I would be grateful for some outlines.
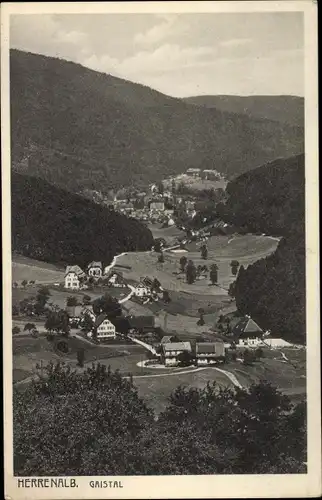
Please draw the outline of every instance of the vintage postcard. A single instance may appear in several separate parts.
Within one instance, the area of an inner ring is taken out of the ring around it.
[[[312,497],[321,495],[321,435],[320,378],[317,66],[317,3],[310,1],[197,2],[3,3],[1,10],[1,79],[3,234],[5,495],[8,500],[32,499],[277,498]]]

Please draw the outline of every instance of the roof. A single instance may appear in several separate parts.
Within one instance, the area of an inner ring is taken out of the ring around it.
[[[108,319],[106,315],[107,314],[100,314],[96,319],[94,325],[95,327],[99,327],[106,319],[109,323],[111,323]]]
[[[83,311],[83,306],[78,305],[76,306],[66,306],[66,310],[68,314],[72,317],[79,317]]]
[[[141,279],[141,283],[148,286],[152,286],[153,285],[153,281],[152,279],[148,277],[143,277],[145,278]]]
[[[190,168],[186,171],[189,172],[199,172],[202,170],[199,168]]]
[[[78,265],[74,265],[72,266],[68,266],[66,267],[65,276],[70,273],[74,273],[78,276],[85,276],[85,274],[83,270]]]
[[[223,355],[224,351],[224,342],[220,341],[216,342],[212,342],[196,343],[196,354],[212,354]]]
[[[84,314],[88,313],[95,314],[93,310],[93,306],[91,305],[89,305],[82,308],[82,313]]]
[[[260,327],[253,319],[248,316],[246,316],[238,322],[235,326],[233,330],[233,334],[238,337],[242,338],[247,337],[255,337],[262,336],[264,332],[263,331]]]
[[[164,336],[163,338],[162,336],[161,343],[162,344],[172,343],[171,342],[171,338],[172,340],[173,336]]]
[[[190,342],[171,342],[163,344],[163,347],[165,351],[176,351],[180,350],[187,351],[191,352],[191,346]]]
[[[150,204],[157,203],[164,204],[164,200],[160,199],[152,199],[154,200],[150,200]]]
[[[102,262],[96,262],[94,261],[90,263],[90,265],[89,263],[87,267],[88,269],[92,267],[97,267],[102,268]]]
[[[148,288],[148,286],[147,285],[143,283],[138,283],[140,284],[137,284],[135,288]]]
[[[155,321],[155,317],[151,315],[152,316],[129,316],[125,319],[127,319],[129,323],[131,328],[153,327],[154,327]]]

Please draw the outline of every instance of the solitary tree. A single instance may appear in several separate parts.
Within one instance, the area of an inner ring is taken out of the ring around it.
[[[154,290],[158,292],[160,291],[161,284],[160,281],[156,278],[154,278],[152,286],[152,290]]]
[[[50,311],[50,312],[47,317],[45,324],[45,328],[50,332],[54,331],[58,333],[61,333],[66,336],[69,334],[70,330],[69,319],[68,315],[65,311],[62,310],[58,311]]]
[[[218,268],[217,264],[212,264],[210,268],[210,278],[212,285],[218,283]]]
[[[27,280],[24,279],[21,283],[23,287],[24,289],[28,283]]]
[[[246,365],[252,365],[255,359],[255,355],[252,350],[246,349],[243,354],[243,363]]]
[[[203,244],[201,247],[201,255],[202,259],[207,260],[208,254],[208,249],[206,244]]]
[[[229,296],[233,298],[235,297],[236,289],[236,281],[232,282],[229,286],[228,293]]]
[[[24,331],[29,331],[30,333],[30,331],[35,329],[36,328],[34,323],[26,323],[24,327]]]
[[[77,364],[79,367],[83,367],[84,366],[85,354],[85,349],[83,348],[79,348],[77,351]]]
[[[89,305],[91,301],[91,297],[90,296],[85,294],[83,297],[83,304],[85,305]]]
[[[196,268],[192,260],[189,260],[186,267],[186,276],[187,282],[188,284],[192,284],[195,282],[197,273]]]
[[[179,354],[177,358],[180,366],[189,366],[192,362],[192,354],[187,351],[183,351],[183,352]]]
[[[81,326],[82,330],[86,333],[91,332],[94,326],[94,323],[91,317],[89,314],[85,314],[83,320],[82,318]]]
[[[168,291],[167,290],[163,290],[163,301],[167,304],[171,302],[171,299]]]
[[[205,323],[204,316],[204,312],[205,312],[203,308],[199,308],[198,311],[199,315],[199,319],[197,323],[198,326],[203,326]]]
[[[122,308],[117,299],[113,297],[106,292],[103,296],[97,299],[92,303],[93,307],[93,312],[97,315],[104,313],[109,319],[115,317],[122,316]]]
[[[181,272],[184,272],[187,264],[187,258],[186,256],[182,256],[180,259],[180,266]]]
[[[37,296],[36,297],[36,305],[37,313],[40,314],[43,312],[44,312],[45,307],[48,302],[50,295],[51,295],[49,289],[46,287],[41,287],[38,292]]]
[[[255,355],[256,359],[260,360],[264,355],[264,352],[262,348],[260,347],[258,347],[255,351]]]
[[[13,327],[12,332],[13,335],[19,334],[20,332],[20,328],[18,326],[14,326],[16,327]]]
[[[236,276],[238,272],[239,264],[240,263],[236,260],[232,260],[230,264],[231,268],[231,271],[234,276]]]
[[[164,257],[163,252],[161,252],[158,257],[158,262],[160,263],[164,263],[165,261]]]
[[[78,305],[78,301],[76,297],[72,296],[68,296],[66,301],[66,305],[70,307],[73,307]]]

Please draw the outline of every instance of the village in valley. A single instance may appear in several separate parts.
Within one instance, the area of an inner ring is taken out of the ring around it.
[[[13,369],[14,384],[24,386],[41,370],[44,363],[60,360],[80,371],[96,361],[112,367],[126,376],[133,376],[140,393],[158,412],[163,408],[172,389],[182,383],[198,387],[207,381],[216,381],[221,386],[243,387],[265,378],[280,386],[285,392],[296,399],[305,392],[305,348],[285,340],[281,332],[266,330],[249,315],[241,315],[236,308],[233,290],[240,269],[273,252],[279,239],[261,234],[238,234],[238,230],[217,217],[207,218],[205,195],[219,201],[225,197],[225,179],[217,172],[190,168],[185,174],[149,186],[146,193],[127,193],[129,199],[119,199],[114,195],[113,202],[95,200],[108,205],[110,210],[120,212],[143,221],[152,232],[154,239],[153,248],[144,252],[125,252],[115,256],[112,262],[93,261],[84,266],[71,262],[63,269],[58,266],[44,264],[17,256],[13,262],[13,340],[14,348]],[[154,375],[158,376],[152,386],[146,385],[144,377],[153,380]]]
[[[307,292],[308,279],[318,264],[314,205],[317,198],[314,146],[306,153],[304,74],[304,26],[309,18],[303,5],[295,12],[276,6],[271,9],[200,9],[144,11],[134,14],[133,6],[95,11],[79,5],[79,13],[28,13],[8,4],[9,54],[4,59],[10,92],[10,106],[6,105],[9,152],[4,182],[6,195],[7,236],[3,255],[11,254],[11,269],[5,265],[4,285],[12,288],[5,296],[11,321],[5,342],[5,372],[11,376],[5,402],[9,416],[6,435],[8,484],[73,477],[82,495],[84,481],[92,488],[123,487],[117,494],[130,497],[128,478],[183,477],[208,477],[210,484],[202,494],[198,480],[187,496],[216,496],[217,474],[226,479],[243,475],[252,495],[250,475],[311,475],[314,471],[308,452],[307,431],[309,425],[307,363],[315,364],[308,351],[319,342],[313,309],[319,310],[315,286]],[[144,482],[144,497],[154,498],[154,482]],[[22,491],[7,489],[7,498],[18,498]],[[305,186],[313,197],[307,201]],[[262,485],[255,492],[263,497]]]

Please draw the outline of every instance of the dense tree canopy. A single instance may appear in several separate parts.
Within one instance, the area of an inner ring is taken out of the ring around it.
[[[131,219],[76,195],[53,186],[40,179],[25,176],[13,172],[11,184],[12,196],[12,242],[13,250],[32,258],[53,262],[60,262],[85,266],[93,260],[103,261],[107,265],[115,255],[124,251],[136,251],[150,249],[153,243],[152,233],[138,221]]]
[[[195,474],[262,473],[303,472],[306,459],[306,412],[304,404],[292,405],[289,399],[269,384],[263,383],[244,389],[221,389],[209,384],[203,389],[187,389],[180,387],[173,393],[165,411],[156,419],[154,414],[139,397],[131,379],[127,380],[103,366],[89,368],[77,374],[67,367],[52,364],[45,368],[46,375],[23,391],[14,390],[14,463],[15,473],[21,475],[80,475]]]
[[[305,343],[306,331],[305,302],[305,201],[304,178],[304,156],[301,155],[287,159],[281,159],[242,175],[230,183],[227,188],[229,196],[228,202],[220,209],[225,219],[248,230],[283,236],[274,254],[257,261],[246,269],[241,265],[236,282],[230,287],[230,294],[236,298],[237,307],[241,313],[251,315],[263,328],[271,330],[275,334],[293,342]]]

